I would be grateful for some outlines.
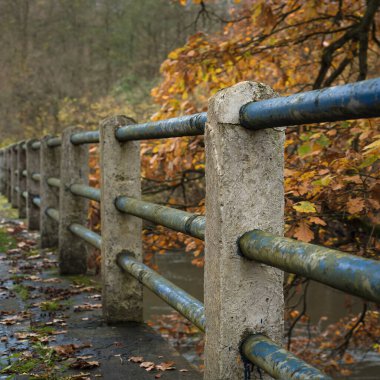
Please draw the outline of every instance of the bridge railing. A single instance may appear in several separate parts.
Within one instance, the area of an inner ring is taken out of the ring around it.
[[[251,362],[276,379],[326,379],[330,378],[282,348],[284,303],[283,296],[283,271],[301,275],[374,302],[380,302],[380,263],[334,250],[283,238],[284,209],[283,170],[284,126],[380,116],[380,78],[342,86],[278,98],[268,86],[252,82],[244,82],[219,92],[209,100],[209,112],[139,125],[126,116],[117,116],[101,121],[99,131],[87,131],[74,127],[66,128],[61,137],[51,137],[14,144],[0,151],[0,190],[26,219],[30,229],[41,231],[41,248],[58,246],[60,274],[85,273],[87,269],[86,248],[88,244],[101,250],[102,260],[102,297],[104,318],[110,323],[142,320],[142,286],[146,286],[206,333],[205,356],[205,380],[240,379],[248,375],[247,363]],[[139,140],[191,136],[205,134],[206,160],[206,216],[199,215],[159,205],[141,200],[140,159]],[[205,304],[199,301],[142,263],[141,218],[205,241]],[[89,187],[88,144],[100,144],[101,189]],[[89,200],[101,203],[101,235],[86,228]]]

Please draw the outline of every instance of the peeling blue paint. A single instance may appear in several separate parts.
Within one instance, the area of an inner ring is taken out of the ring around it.
[[[100,235],[85,227],[79,224],[75,223],[74,223],[70,225],[68,229],[75,235],[81,238],[96,248],[101,249],[101,237]]]
[[[276,267],[285,271],[301,275],[344,291],[367,299],[374,302],[380,303],[380,261],[368,259],[348,254],[335,250],[282,237],[278,237],[266,232],[258,230],[254,230],[244,234],[239,240],[239,246],[242,254],[247,258],[269,265]]]
[[[74,184],[70,186],[70,190],[72,194],[84,197],[85,198],[99,202],[100,202],[100,200],[101,194],[100,189],[81,184]]]
[[[115,134],[118,141],[122,142],[134,140],[151,139],[157,139],[174,137],[187,136],[203,135],[207,118],[207,114],[204,112],[202,113],[185,116],[159,121],[124,126],[117,129]]]
[[[240,109],[240,122],[243,127],[255,130],[286,126],[291,126],[303,124],[363,118],[376,117],[380,117],[380,78],[368,80],[355,83],[302,93],[289,96],[248,103]]]
[[[124,196],[121,196],[115,199],[115,205],[118,210],[150,221],[154,223],[159,224],[177,231],[182,232],[191,236],[204,240],[205,228],[205,217],[203,216],[151,203]]]
[[[84,144],[99,143],[100,139],[100,135],[99,131],[86,131],[82,132],[78,132],[74,133],[70,136],[70,140],[72,144],[77,145]]]
[[[268,338],[261,334],[255,334],[246,338],[242,344],[241,351],[245,358],[264,370],[275,379],[310,380],[332,380],[332,378],[324,374],[320,371],[298,358],[290,352],[284,349]]]
[[[205,331],[206,325],[204,311],[204,305],[199,301],[145,265],[135,259],[131,253],[123,251],[117,257],[117,262],[119,266],[134,277],[145,286],[148,288],[185,317],[197,326],[201,331]]]

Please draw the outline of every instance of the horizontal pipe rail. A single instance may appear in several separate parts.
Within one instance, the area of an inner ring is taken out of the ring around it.
[[[40,141],[36,141],[34,142],[33,142],[31,146],[33,150],[36,150],[40,149],[41,145],[41,142]]]
[[[151,203],[124,196],[118,196],[115,201],[115,205],[118,210],[150,221],[197,238],[204,240],[205,228],[205,217],[203,216]]]
[[[118,141],[122,142],[134,140],[155,139],[175,137],[188,136],[203,135],[207,118],[207,113],[202,113],[153,122],[123,126],[118,128],[115,134]]]
[[[352,294],[375,302],[380,303],[380,261],[371,260],[323,247],[305,243],[282,237],[278,237],[266,232],[258,230],[254,230],[244,234],[239,240],[239,247],[244,257],[293,273],[306,277]]]
[[[57,209],[49,207],[50,208],[47,208],[45,212],[49,217],[57,222],[59,222],[59,211]]]
[[[240,110],[240,123],[244,128],[256,130],[268,128],[287,126],[293,126],[302,124],[324,122],[329,122],[352,119],[376,117],[380,117],[380,78],[360,82],[297,94],[285,97],[274,98],[262,101],[246,103]]]
[[[41,201],[40,197],[34,197],[32,200],[33,204],[38,207],[42,206],[41,205]]]
[[[101,237],[100,235],[85,227],[79,224],[75,223],[69,226],[69,230],[75,235],[81,238],[86,241],[86,242],[99,249],[101,249]]]
[[[83,132],[78,132],[71,135],[70,140],[72,144],[77,145],[84,144],[99,143],[100,139],[100,135],[99,131],[85,131]]]
[[[61,182],[59,178],[58,178],[51,177],[47,179],[47,182],[49,186],[53,187],[60,188],[61,184]]]
[[[47,140],[47,146],[52,148],[54,147],[58,147],[62,145],[62,139],[59,137],[53,137]]]
[[[37,182],[41,180],[41,176],[40,173],[33,173],[31,176],[31,177],[34,181],[38,181]]]
[[[204,307],[202,303],[154,271],[144,264],[138,261],[129,252],[121,252],[117,257],[117,264],[123,269],[134,277],[140,282],[198,327],[201,331],[205,331],[205,324]]]
[[[252,335],[245,339],[241,347],[242,355],[251,362],[264,370],[275,379],[307,380],[311,379],[316,380],[332,380],[332,378],[324,374],[317,369],[311,366],[295,356],[290,352],[282,348],[268,338],[260,334]]]
[[[74,184],[70,186],[70,190],[72,194],[76,195],[92,200],[99,202],[100,202],[100,200],[101,194],[100,189],[80,184]]]

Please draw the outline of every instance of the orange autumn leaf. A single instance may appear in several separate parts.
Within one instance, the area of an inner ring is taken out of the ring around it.
[[[313,240],[314,238],[314,234],[312,230],[311,230],[309,226],[305,221],[302,221],[296,226],[294,236],[295,237],[299,240],[303,241],[304,242],[309,242]]]
[[[356,214],[361,212],[365,207],[365,203],[364,199],[358,198],[350,198],[348,202],[347,203],[347,209],[350,214]]]

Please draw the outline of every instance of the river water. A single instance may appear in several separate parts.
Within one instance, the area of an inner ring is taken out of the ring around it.
[[[348,295],[339,291],[315,282],[313,282],[309,285],[307,300],[307,310],[312,324],[319,322],[321,317],[327,317],[325,324],[335,322],[349,313],[359,313],[363,307],[360,299]],[[167,252],[165,255],[156,255],[156,262],[162,275],[198,299],[203,301],[203,268],[198,268],[191,264],[192,255],[178,252]],[[336,379],[371,380],[380,380],[380,355],[372,353],[356,352],[349,352],[357,358],[359,362],[350,367],[352,374],[348,377],[336,377]],[[145,290],[144,299],[145,320],[152,320],[155,316],[173,313],[173,309],[148,290]],[[187,348],[182,352],[190,361],[194,361],[196,354]],[[301,328],[296,331],[301,334],[307,332]],[[347,305],[351,306],[347,310]]]

